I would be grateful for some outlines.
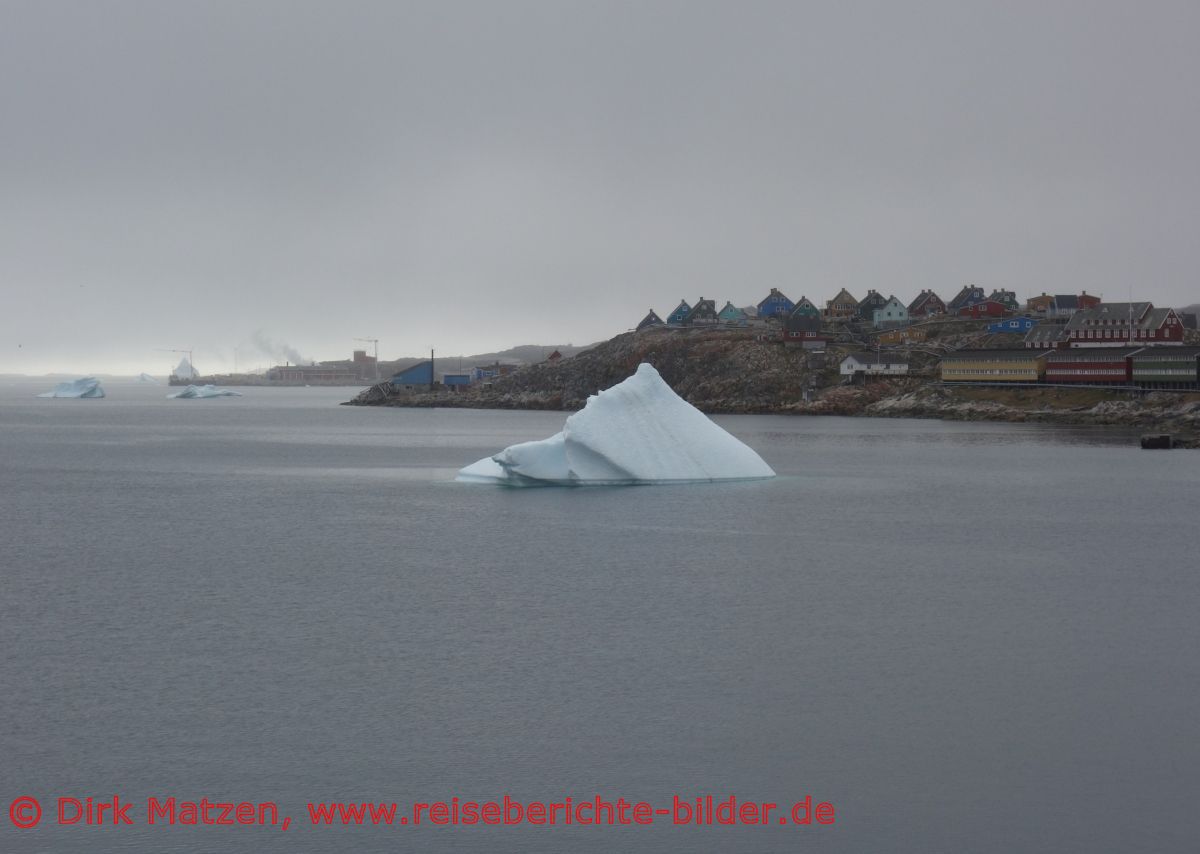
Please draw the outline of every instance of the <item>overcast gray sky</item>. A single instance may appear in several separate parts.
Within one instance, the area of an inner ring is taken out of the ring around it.
[[[860,297],[869,287],[908,299],[925,286],[949,296],[968,281],[1029,293],[1079,291],[1179,305],[1199,299],[1200,152],[1200,4],[1193,2],[563,2],[226,2],[0,1],[0,371],[165,371],[173,359],[155,347],[194,347],[202,371],[230,367],[235,346],[244,365],[269,363],[287,345],[314,359],[347,357],[357,335],[381,338],[381,355],[480,352],[520,343],[589,342],[626,330],[652,306],[664,314],[682,298],[755,303],[772,287],[823,301],[844,285]]]

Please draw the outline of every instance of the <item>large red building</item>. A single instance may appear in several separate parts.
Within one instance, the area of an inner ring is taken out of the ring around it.
[[[1129,303],[1103,303],[1095,307],[1078,311],[1072,316],[1066,327],[1066,337],[1071,347],[1126,347],[1132,345],[1161,344],[1182,345],[1184,324],[1178,314],[1171,308],[1156,309],[1148,302]]]
[[[1131,356],[1143,349],[1138,347],[1128,348],[1073,348],[1053,351],[1046,356],[1045,383],[1056,383],[1108,384],[1129,382],[1132,377]]]

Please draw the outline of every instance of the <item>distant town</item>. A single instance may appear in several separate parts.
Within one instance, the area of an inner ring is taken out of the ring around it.
[[[751,332],[758,338],[820,354],[834,346],[840,373],[848,382],[909,375],[912,351],[938,357],[940,378],[944,383],[1097,385],[1186,390],[1200,388],[1200,339],[1195,308],[1156,307],[1151,301],[1107,302],[1085,290],[1075,294],[1039,294],[1019,303],[1014,291],[966,285],[948,300],[925,288],[909,302],[870,289],[860,300],[844,288],[821,306],[804,295],[796,301],[774,287],[755,305],[741,306],[702,297],[691,303],[684,299],[663,316],[652,308],[630,330],[637,333],[653,330]],[[202,381],[274,385],[386,385],[390,391],[409,393],[422,391],[453,392],[486,386],[531,364],[557,362],[587,348],[523,348],[465,364],[460,357],[382,361],[365,350],[353,350],[350,359],[275,366],[258,375],[226,375],[201,378],[185,359],[170,378],[173,385]]]
[[[774,287],[755,307],[735,307],[730,301],[718,310],[715,300],[700,298],[693,306],[682,300],[664,319],[652,309],[637,325],[637,331],[664,326],[689,327],[712,325],[776,327],[783,343],[821,352],[831,343],[857,344],[872,348],[849,353],[840,360],[840,374],[849,378],[908,375],[910,362],[904,352],[912,345],[932,344],[933,334],[944,329],[949,321],[977,321],[979,339],[942,347],[940,373],[942,382],[1125,385],[1163,389],[1196,389],[1200,380],[1200,347],[1183,347],[1188,338],[1198,343],[1197,314],[1141,302],[1107,303],[1093,294],[1039,294],[1020,305],[1013,291],[966,285],[947,302],[931,289],[923,289],[909,304],[871,289],[860,301],[844,288],[820,308],[804,295],[796,302]],[[1000,346],[977,346],[981,342]]]

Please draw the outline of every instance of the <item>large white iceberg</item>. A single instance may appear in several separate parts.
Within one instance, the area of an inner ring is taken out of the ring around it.
[[[99,380],[93,377],[85,377],[70,381],[64,382],[57,385],[54,390],[37,395],[42,398],[65,398],[88,399],[104,398],[106,396]]]
[[[759,455],[677,395],[650,364],[642,363],[632,377],[589,398],[584,408],[568,417],[562,431],[548,439],[517,444],[460,470],[456,479],[463,482],[525,486],[548,485],[593,485],[702,482],[772,478],[775,474]]]
[[[183,391],[166,395],[168,399],[202,399],[231,396],[243,396],[240,392],[222,388],[212,385],[188,385]]]

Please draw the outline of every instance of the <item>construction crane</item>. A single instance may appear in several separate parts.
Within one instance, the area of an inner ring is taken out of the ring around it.
[[[355,337],[353,340],[362,342],[373,343],[374,347],[375,382],[378,384],[380,380],[379,369],[378,342],[379,339],[375,338]]]
[[[186,353],[188,366],[192,372],[193,376],[185,379],[194,379],[198,374],[195,368],[193,358],[193,353],[192,349],[155,348],[155,350],[161,352]],[[174,369],[172,369],[172,374],[174,373]]]

